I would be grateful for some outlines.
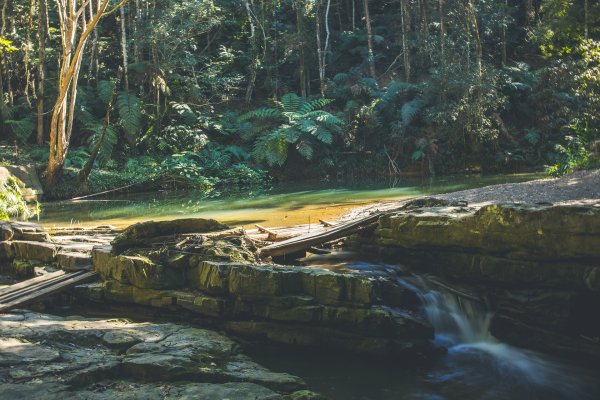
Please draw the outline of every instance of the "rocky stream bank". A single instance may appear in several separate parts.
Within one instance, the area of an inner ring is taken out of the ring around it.
[[[119,232],[108,226],[85,229],[73,228],[56,229],[50,234],[33,223],[0,223],[0,274],[24,278],[56,269],[73,270],[88,269],[98,272],[98,281],[77,286],[69,292],[70,302],[102,306],[134,306],[159,311],[163,317],[185,315],[194,326],[210,327],[211,331],[182,325],[59,317],[16,310],[0,318],[0,369],[0,390],[27,398],[34,386],[18,385],[23,382],[36,383],[52,399],[75,393],[82,398],[107,398],[144,393],[149,398],[184,398],[191,393],[206,393],[208,397],[247,398],[239,393],[252,393],[255,398],[317,398],[298,377],[268,371],[242,354],[231,336],[287,345],[392,359],[399,364],[419,364],[439,358],[445,351],[433,341],[436,331],[423,305],[424,288],[400,283],[406,278],[424,275],[454,295],[459,309],[462,301],[476,302],[492,316],[490,333],[504,341],[593,365],[600,359],[600,323],[593,316],[600,305],[600,201],[595,197],[559,203],[474,202],[447,197],[423,198],[362,212],[378,212],[375,224],[344,241],[344,246],[360,253],[363,259],[388,261],[385,273],[310,265],[281,265],[261,256],[258,248],[266,243],[239,230],[233,230],[213,220],[195,219],[139,223]],[[86,360],[86,366],[72,364],[75,359]],[[327,243],[313,251],[328,252]],[[89,360],[78,355],[94,353]]]

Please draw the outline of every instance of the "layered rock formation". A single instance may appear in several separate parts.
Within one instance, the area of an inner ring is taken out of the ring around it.
[[[123,251],[116,255],[114,246],[96,247],[92,252],[94,269],[102,276],[102,283],[80,286],[76,294],[93,300],[131,303],[174,310],[184,309],[204,318],[217,319],[225,329],[241,334],[255,336],[283,343],[322,346],[375,355],[427,354],[432,350],[429,341],[433,335],[433,330],[421,315],[416,294],[407,289],[396,287],[387,279],[330,271],[326,269],[259,263],[255,256],[253,244],[245,238],[236,234],[208,235],[176,235],[161,239],[164,246],[143,247],[159,240],[147,234],[139,235],[141,231],[165,234],[146,222],[143,227],[133,226],[115,239],[114,244]],[[402,306],[406,312],[399,313],[389,308],[390,304]],[[214,223],[206,223],[206,227],[214,227]]]
[[[431,200],[408,204],[402,209],[382,216],[375,231],[361,236],[354,241],[364,252],[377,254],[389,260],[412,266],[414,270],[432,271],[451,280],[468,283],[492,303],[496,313],[492,326],[493,333],[514,343],[553,351],[586,356],[600,357],[600,323],[589,314],[600,306],[600,203],[583,205],[521,204],[495,204],[469,207],[465,204]]]

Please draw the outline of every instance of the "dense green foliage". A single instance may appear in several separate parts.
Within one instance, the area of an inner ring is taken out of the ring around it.
[[[28,218],[36,213],[29,207],[23,198],[21,190],[24,184],[17,179],[11,176],[5,181],[0,181],[0,220],[8,220],[9,218],[22,217]]]
[[[101,144],[88,185],[90,191],[149,181],[161,186],[212,188],[225,183],[261,183],[267,171],[280,178],[307,177],[331,178],[404,172],[443,173],[465,170],[499,171],[550,167],[550,173],[559,174],[594,164],[593,148],[597,149],[600,108],[600,3],[586,0],[289,0],[278,1],[182,0],[129,0],[122,8],[104,17],[87,42],[82,59],[71,143],[64,167],[81,169],[100,140]],[[47,136],[49,114],[56,98],[60,39],[55,2],[4,0],[8,16],[0,28],[0,127],[2,139],[43,146]],[[35,137],[41,100],[44,126]],[[48,154],[36,148],[32,157],[42,163]],[[125,79],[116,80],[118,67],[125,68]],[[47,8],[48,32],[43,23],[42,9]],[[39,90],[41,75],[46,90]]]

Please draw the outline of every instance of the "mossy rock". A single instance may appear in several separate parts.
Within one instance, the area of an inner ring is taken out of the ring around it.
[[[217,221],[212,219],[191,218],[166,221],[149,221],[132,225],[127,228],[112,241],[113,253],[118,254],[127,249],[144,245],[150,238],[181,234],[211,232],[228,229],[227,225],[222,224]]]

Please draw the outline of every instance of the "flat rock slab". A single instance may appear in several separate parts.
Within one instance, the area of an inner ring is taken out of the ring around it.
[[[135,323],[120,319],[88,319],[81,317],[60,317],[23,311],[0,315],[0,398],[21,399],[112,399],[116,398],[143,399],[184,398],[207,399],[291,399],[294,392],[305,389],[307,385],[299,378],[288,374],[269,371],[240,352],[236,342],[217,332],[167,323]]]

